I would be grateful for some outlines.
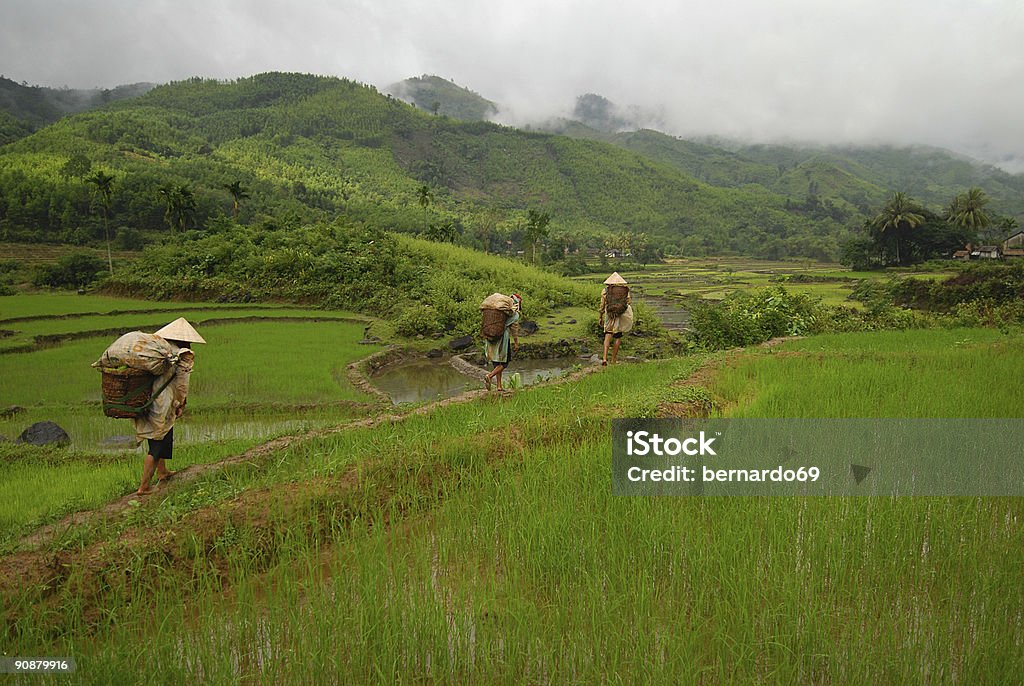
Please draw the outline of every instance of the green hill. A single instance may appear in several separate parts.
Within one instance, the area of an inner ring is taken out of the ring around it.
[[[576,138],[607,142],[667,164],[709,185],[727,188],[749,188],[753,183],[788,200],[787,207],[826,208],[811,214],[829,214],[859,223],[873,215],[894,191],[902,191],[938,212],[947,207],[952,198],[973,186],[982,187],[992,199],[992,211],[1024,221],[1024,175],[1008,173],[997,168],[939,148],[923,146],[820,146],[765,144],[750,145],[713,137],[696,140],[687,140],[635,125],[624,109],[602,97],[590,94],[579,97],[571,119],[558,119],[544,123],[543,130]]]
[[[888,193],[899,189],[934,209],[944,209],[955,196],[974,186],[982,187],[992,199],[992,210],[1024,220],[1024,175],[1008,173],[997,168],[938,148],[923,146],[888,146],[856,147],[852,146],[806,147],[768,145],[738,146],[734,151],[742,157],[762,164],[775,165],[790,171],[812,162],[822,167],[829,166]]]
[[[478,94],[451,81],[429,74],[421,77],[407,79],[387,87],[386,92],[414,105],[423,110],[465,121],[488,121],[498,114],[498,106]]]
[[[57,89],[21,84],[0,76],[0,146],[27,135],[37,129],[52,123],[67,115],[93,109],[118,100],[136,97],[152,88],[154,84],[140,83],[119,86],[113,89]]]
[[[0,150],[0,239],[87,243],[103,236],[102,220],[91,202],[91,185],[67,169],[73,155],[116,177],[110,219],[111,230],[129,241],[135,232],[167,232],[166,207],[158,190],[168,184],[188,186],[196,199],[191,227],[204,230],[232,212],[232,198],[224,185],[240,182],[250,196],[240,204],[240,222],[281,226],[328,218],[406,232],[424,232],[429,224],[449,224],[465,245],[490,249],[521,244],[526,210],[550,212],[552,233],[571,236],[578,246],[597,245],[610,233],[643,232],[667,249],[692,254],[729,251],[769,256],[833,254],[846,226],[831,218],[813,218],[786,208],[785,198],[759,187],[733,189],[706,185],[670,165],[606,143],[432,116],[350,80],[273,72],[227,83],[197,79],[161,86],[139,97],[66,118]],[[419,204],[417,191],[426,184],[435,198],[426,209]]]

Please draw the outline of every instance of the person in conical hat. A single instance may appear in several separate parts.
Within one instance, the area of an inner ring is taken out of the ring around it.
[[[605,333],[602,365],[607,365],[609,347],[612,347],[612,364],[616,363],[618,353],[620,348],[622,335],[632,329],[634,318],[627,281],[617,272],[615,272],[604,281],[605,287],[602,291],[599,312],[599,321]]]
[[[604,282],[605,285],[627,285],[626,280],[617,272],[613,272]]]
[[[173,451],[173,427],[176,420],[183,414],[187,400],[190,376],[193,367],[194,355],[191,349],[191,344],[207,342],[185,318],[179,318],[157,331],[155,335],[164,339],[170,346],[173,363],[165,374],[153,378],[153,392],[162,389],[153,399],[148,413],[135,419],[136,440],[148,440],[148,448],[144,463],[142,478],[137,494],[146,495],[153,492],[150,483],[154,475],[162,482],[172,477],[175,473],[167,469],[166,460],[171,459]]]
[[[154,333],[169,341],[175,342],[198,343],[206,343],[205,339],[197,332],[185,318],[179,318]],[[178,346],[181,347],[189,347],[187,346]]]

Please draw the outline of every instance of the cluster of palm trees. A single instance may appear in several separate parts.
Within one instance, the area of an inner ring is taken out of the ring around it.
[[[158,188],[157,194],[161,199],[165,208],[164,218],[171,232],[183,232],[194,224],[197,207],[195,194],[190,185],[186,183],[175,184],[167,183]],[[97,170],[85,178],[86,182],[93,186],[92,201],[92,209],[101,213],[103,220],[109,271],[113,273],[110,243],[109,220],[112,211],[116,177],[101,170]],[[237,222],[241,203],[251,195],[242,184],[240,180],[222,186],[232,197],[232,217]]]
[[[902,192],[895,192],[882,210],[870,223],[870,228],[883,241],[892,241],[895,249],[896,264],[903,265],[909,257],[903,246],[911,236],[913,231],[927,221],[926,210]],[[990,199],[981,188],[974,187],[963,193],[956,196],[943,214],[942,219],[951,225],[963,229],[970,235],[976,236],[993,224],[992,218],[985,208]],[[998,225],[1000,229],[1009,232],[1016,228],[1017,222],[1013,217],[999,219]]]

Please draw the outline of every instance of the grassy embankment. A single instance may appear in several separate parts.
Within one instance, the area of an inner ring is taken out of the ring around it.
[[[729,415],[1003,417],[1020,414],[1012,394],[993,391],[992,377],[1019,388],[1020,339],[987,330],[850,335],[815,338],[724,359],[717,372],[692,375],[701,360],[685,359],[616,367],[560,385],[527,389],[512,396],[440,408],[430,413],[298,443],[259,464],[237,466],[169,491],[116,521],[87,530],[55,552],[70,571],[49,581],[49,593],[28,582],[21,597],[7,599],[9,644],[16,653],[75,655],[82,681],[183,680],[229,683],[250,679],[274,683],[442,681],[591,683],[617,679],[671,683],[822,683],[1013,682],[1024,663],[1020,555],[1024,505],[1019,498],[819,499],[629,499],[610,496],[610,418],[656,414],[667,402],[690,399],[697,384]],[[145,659],[138,659],[139,635],[147,637]]]

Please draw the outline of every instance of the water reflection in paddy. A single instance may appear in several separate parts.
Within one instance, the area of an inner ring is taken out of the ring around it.
[[[369,379],[376,387],[388,394],[394,404],[422,402],[452,397],[468,390],[483,388],[483,383],[461,373],[451,365],[448,359],[434,359],[420,358],[389,365]],[[578,360],[563,358],[549,359],[532,359],[514,360],[505,377],[519,372],[522,385],[528,385],[559,376],[571,369]]]

